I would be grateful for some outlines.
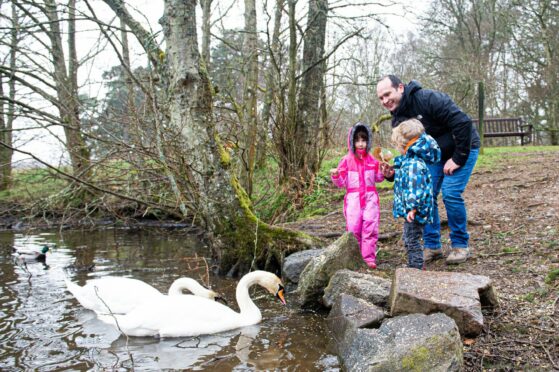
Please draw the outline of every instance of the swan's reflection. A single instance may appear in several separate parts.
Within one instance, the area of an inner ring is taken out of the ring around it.
[[[232,356],[227,352],[236,335],[240,335],[235,347],[235,354],[240,361],[248,361],[251,346],[259,331],[259,326],[250,326],[239,330],[231,331],[213,335],[208,335],[190,338],[166,339],[157,340],[152,338],[130,339],[128,345],[129,351],[133,354],[135,359],[142,358],[140,359],[152,358],[158,369],[183,369],[192,367],[201,363],[205,364],[204,361],[228,358]],[[122,343],[127,341],[123,336],[111,344],[111,350],[117,347],[122,348]]]
[[[235,348],[235,354],[236,356],[242,364],[247,364],[250,360],[249,356],[251,352],[251,347],[258,334],[260,330],[260,326],[258,325],[254,325],[242,328],[237,341]]]
[[[167,338],[163,339],[131,337],[122,336],[115,328],[97,319],[94,312],[84,310],[77,319],[82,326],[83,337],[77,338],[76,342],[79,346],[99,349],[95,357],[97,365],[106,366],[115,365],[115,358],[120,366],[133,367],[134,361],[145,367],[156,369],[186,369],[202,365],[211,365],[218,361],[228,360],[228,364],[240,364],[246,366],[253,365],[254,361],[250,360],[251,347],[260,330],[260,325],[255,325],[217,334],[185,338]]]

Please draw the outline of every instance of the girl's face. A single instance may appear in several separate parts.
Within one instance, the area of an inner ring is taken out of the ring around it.
[[[365,150],[367,146],[367,142],[365,139],[361,138],[357,138],[355,142],[355,149],[358,150]]]

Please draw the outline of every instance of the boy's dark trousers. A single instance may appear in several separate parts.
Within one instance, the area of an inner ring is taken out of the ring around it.
[[[402,236],[407,253],[408,257],[408,267],[413,268],[422,269],[424,264],[423,259],[422,238],[424,225],[419,223],[414,220],[410,223],[406,221],[404,222],[403,237]]]

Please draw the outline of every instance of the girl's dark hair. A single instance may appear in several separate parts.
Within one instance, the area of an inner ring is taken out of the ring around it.
[[[357,139],[362,139],[366,141],[368,141],[368,133],[366,129],[364,128],[358,128],[355,132],[354,137],[354,141],[355,143]]]

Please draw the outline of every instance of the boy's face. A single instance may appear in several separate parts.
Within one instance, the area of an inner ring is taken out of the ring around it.
[[[397,88],[394,88],[389,78],[385,78],[377,84],[377,95],[383,107],[387,109],[392,112],[396,110],[400,103],[404,90],[404,85],[400,84]]]

